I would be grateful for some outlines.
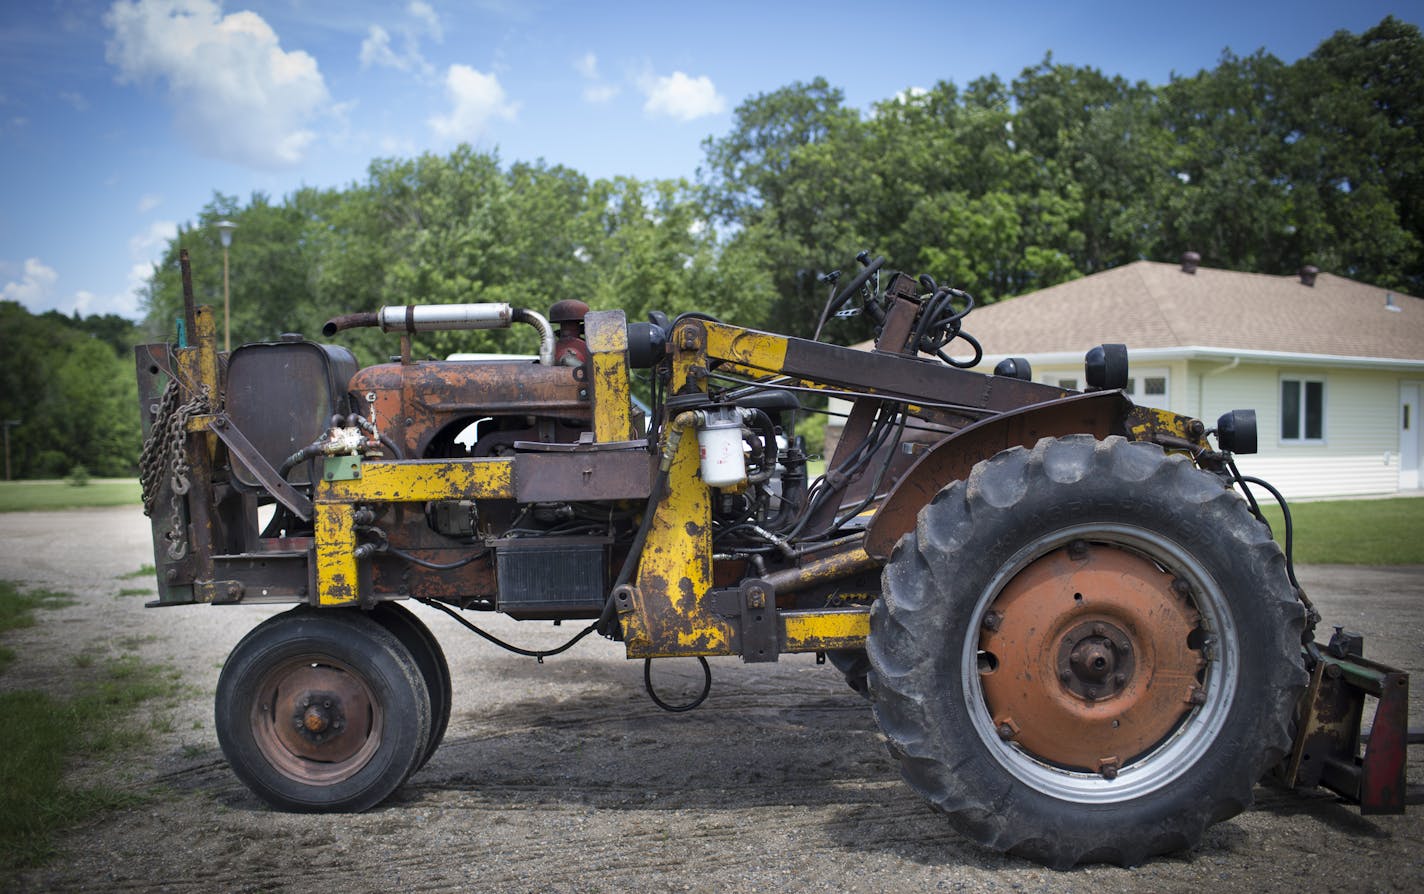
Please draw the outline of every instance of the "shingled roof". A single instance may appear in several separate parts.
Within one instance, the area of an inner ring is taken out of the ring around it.
[[[1173,264],[1139,261],[974,310],[963,326],[994,356],[1079,352],[1102,342],[1122,342],[1132,349],[1219,349],[1415,361],[1424,360],[1424,300],[1320,272],[1311,287],[1296,276],[1276,276],[1198,267],[1192,274]]]

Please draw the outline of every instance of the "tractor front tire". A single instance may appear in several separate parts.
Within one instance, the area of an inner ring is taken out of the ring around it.
[[[1151,444],[1083,436],[1040,440],[1033,449],[1013,448],[977,465],[966,480],[950,484],[920,511],[915,530],[902,537],[883,573],[883,593],[872,609],[868,649],[873,710],[908,783],[966,836],[984,845],[1061,869],[1089,861],[1128,865],[1195,845],[1208,825],[1237,814],[1251,803],[1253,785],[1289,746],[1289,722],[1306,680],[1299,647],[1304,614],[1286,574],[1284,557],[1267,530],[1220,479]]]
[[[277,809],[298,812],[360,812],[380,803],[405,781],[425,756],[431,733],[431,699],[416,660],[398,638],[375,620],[355,609],[313,609],[303,606],[268,619],[239,641],[223,667],[216,693],[216,730],[220,744],[235,774],[261,799]]]

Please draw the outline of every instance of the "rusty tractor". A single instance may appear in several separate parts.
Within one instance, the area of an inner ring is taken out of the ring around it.
[[[879,333],[870,352],[740,327],[697,312],[636,322],[565,299],[544,314],[503,304],[409,305],[334,318],[322,334],[369,326],[399,335],[400,358],[361,369],[349,349],[292,335],[219,353],[212,313],[187,295],[179,342],[136,349],[147,435],[141,471],[153,530],[160,605],[293,603],[242,638],[222,668],[216,695],[216,733],[235,774],[270,806],[293,811],[361,811],[381,802],[432,756],[450,719],[451,677],[437,639],[401,601],[418,600],[483,633],[467,618],[487,610],[521,620],[589,622],[553,655],[594,633],[621,643],[629,659],[699,658],[731,656],[758,663],[801,652],[828,659],[867,700],[907,783],[971,840],[1059,868],[1096,860],[1129,864],[1194,845],[1208,825],[1242,811],[1268,773],[1293,786],[1323,785],[1375,813],[1404,810],[1408,676],[1365,659],[1357,636],[1315,642],[1317,616],[1270,531],[1232,455],[1255,450],[1254,415],[1228,412],[1214,426],[1126,399],[1127,351],[1111,344],[1088,351],[1084,392],[1035,383],[1024,360],[1004,360],[991,375],[968,370],[983,354],[962,326],[973,299],[930,278],[891,274],[865,255],[844,287],[832,280],[823,323],[835,314],[866,313]],[[538,332],[538,359],[416,361],[411,342],[422,332],[518,326]],[[796,424],[803,405],[830,395],[851,401],[842,434],[815,481]],[[646,381],[651,400],[634,400],[634,377]],[[1365,702],[1374,708],[1372,729],[1360,729]]]

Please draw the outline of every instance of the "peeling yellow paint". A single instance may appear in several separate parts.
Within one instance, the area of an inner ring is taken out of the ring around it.
[[[370,461],[360,464],[361,476],[356,479],[318,483],[317,502],[421,502],[433,500],[478,499],[512,499],[514,495],[514,458],[492,458],[465,460],[397,461],[393,462]]]

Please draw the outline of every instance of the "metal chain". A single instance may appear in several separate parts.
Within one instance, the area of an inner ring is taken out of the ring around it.
[[[178,404],[183,390],[176,380],[170,380],[160,400],[156,417],[140,457],[140,480],[145,514],[151,517],[164,480],[168,480],[171,495],[169,529],[163,536],[169,542],[168,557],[176,562],[188,552],[182,512],[182,497],[190,490],[189,471],[186,446],[187,426],[192,417],[210,412],[209,390],[206,385],[186,403]]]

